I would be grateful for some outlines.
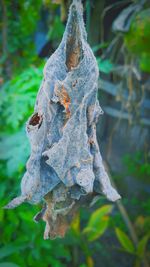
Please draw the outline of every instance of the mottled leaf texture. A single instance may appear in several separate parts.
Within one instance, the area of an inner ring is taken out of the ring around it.
[[[28,137],[31,145],[31,154],[26,166],[26,172],[23,177],[21,184],[21,197],[15,198],[6,208],[12,208],[20,204],[25,201],[35,204],[43,200],[45,202],[43,210],[34,217],[35,222],[43,219],[46,223],[46,227],[44,235],[45,239],[50,238],[63,237],[74,216],[81,205],[89,205],[93,198],[99,194],[104,194],[110,201],[115,201],[121,197],[111,185],[107,174],[104,168],[96,137],[96,124],[99,116],[102,112],[97,99],[98,81],[99,73],[97,63],[92,51],[87,42],[87,37],[83,20],[82,7],[81,1],[74,0],[70,8],[67,25],[61,42],[58,48],[55,52],[48,60],[44,69],[44,77],[37,95],[34,112],[27,122],[26,128]]]

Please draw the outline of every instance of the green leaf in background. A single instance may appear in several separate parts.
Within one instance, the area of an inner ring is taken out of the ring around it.
[[[3,183],[1,178],[0,194],[1,199],[4,195],[6,190],[6,186],[4,181]],[[0,221],[1,219],[1,209],[0,211]],[[2,213],[3,215],[3,212]]]
[[[96,210],[91,216],[86,228],[83,229],[83,233],[86,234],[87,237],[89,241],[93,241],[100,237],[105,231],[107,229],[109,221],[109,217],[106,215],[109,214],[112,210],[112,205],[104,205],[104,206]]]
[[[31,67],[22,71],[22,73],[16,76],[11,80],[9,82],[5,83],[0,92],[0,101],[1,123],[0,150],[0,160],[6,161],[6,175],[10,177],[11,176],[18,171],[20,172],[23,170],[26,161],[29,154],[29,145],[28,140],[26,136],[25,129],[25,123],[27,119],[32,113],[34,108],[34,104],[36,99],[36,95],[38,91],[40,86],[43,73],[43,66],[38,67]]]
[[[33,111],[34,104],[36,97],[41,81],[43,73],[42,68],[44,67],[42,66],[41,66],[37,68],[36,67],[32,67],[25,70],[19,75],[18,75],[11,80],[11,81],[6,83],[2,88],[0,92],[0,110],[2,114],[2,121],[6,123],[2,123],[2,128],[5,127],[10,127],[16,130],[22,124]]]
[[[135,252],[135,249],[133,244],[132,242],[124,232],[118,228],[116,228],[115,231],[118,239],[122,246],[125,250],[126,251],[132,254],[136,253]]]
[[[92,48],[93,53],[97,52],[99,49],[103,48],[107,48],[109,44],[109,43],[104,42],[102,43],[97,45],[93,47]]]
[[[125,43],[128,49],[133,53],[138,55],[144,52],[150,54],[150,26],[149,28],[150,22],[150,8],[143,10],[138,13],[131,24],[130,30],[129,31],[125,36]]]
[[[104,233],[108,226],[109,219],[108,216],[106,217],[101,219],[101,222],[100,220],[98,227],[97,225],[97,229],[96,227],[91,228],[93,227],[86,227],[83,232],[84,233],[86,234],[88,241],[92,242],[93,241],[97,239]]]
[[[114,66],[110,61],[111,60],[104,60],[98,57],[97,60],[98,65],[100,72],[103,72],[107,74],[111,72],[112,71]]]
[[[42,5],[42,0],[24,0],[13,3],[13,9],[12,6],[12,1],[3,1],[6,10],[7,18],[7,52],[6,59],[11,58],[11,64],[12,76],[14,75],[14,71],[17,72],[26,67],[29,67],[29,64],[37,59],[37,57],[35,49],[35,45],[33,41],[33,36],[37,28],[37,24],[40,17],[40,12]],[[29,16],[30,13],[33,16]],[[0,29],[2,29],[1,26],[0,24]],[[2,35],[1,38],[2,41]],[[35,7],[36,4],[36,9]]]
[[[78,213],[71,224],[71,228],[77,236],[78,235],[80,234],[80,214]]]
[[[112,211],[113,206],[111,205],[104,205],[104,206],[98,209],[94,212],[93,213],[91,217],[90,218],[88,225],[91,226],[97,225],[98,222],[99,224],[99,220],[104,216],[108,214]]]
[[[137,248],[137,256],[142,257],[143,257],[145,252],[148,241],[150,238],[150,234],[148,234],[144,236],[139,242]]]
[[[20,267],[20,266],[14,263],[8,262],[2,262],[1,264],[0,262],[0,267]]]
[[[28,246],[26,245],[18,246],[14,244],[16,243],[12,243],[10,244],[5,246],[1,248],[0,249],[0,259],[2,259],[8,256],[21,250],[26,248]]]
[[[140,57],[139,59],[140,63],[140,69],[145,72],[150,72],[150,52],[149,54],[145,53],[143,53]]]
[[[16,264],[11,262],[1,262],[0,265],[0,267],[18,267],[20,266]]]
[[[26,130],[22,129],[20,131],[10,135],[0,136],[1,137],[0,146],[0,160],[5,160],[7,161],[6,168],[7,176],[11,177],[12,175],[18,171],[20,171],[19,172],[23,170],[25,163],[29,155],[30,148],[29,145],[28,140],[26,136],[25,131]]]
[[[55,20],[54,21],[52,26],[51,24],[50,31],[48,33],[48,37],[49,39],[55,41],[53,40],[57,41],[56,40],[60,41],[63,35],[65,28],[65,27],[62,22],[59,16],[55,16]]]

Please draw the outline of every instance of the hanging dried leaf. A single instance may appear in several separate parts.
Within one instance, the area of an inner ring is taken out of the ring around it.
[[[99,72],[96,60],[88,44],[83,20],[82,7],[80,0],[74,0],[71,6],[65,32],[62,41],[60,45],[53,55],[48,60],[44,69],[44,78],[37,96],[34,113],[29,119],[27,123],[27,132],[31,145],[31,155],[27,163],[26,171],[21,183],[21,196],[13,200],[8,204],[7,208],[12,208],[20,204],[25,201],[35,204],[44,199],[45,203],[43,210],[36,215],[34,219],[38,222],[41,217],[46,223],[44,238],[54,238],[59,236],[63,237],[74,216],[81,205],[90,205],[94,197],[99,194],[103,193],[109,200],[114,201],[121,197],[112,186],[103,165],[96,137],[96,124],[99,116],[102,112],[97,99],[98,81]]]

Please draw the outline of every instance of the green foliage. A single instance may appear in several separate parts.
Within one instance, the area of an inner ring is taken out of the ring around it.
[[[97,60],[98,65],[100,72],[106,73],[106,74],[110,73],[113,69],[114,65],[109,61],[111,60],[104,60],[98,57]]]
[[[10,177],[18,171],[20,172],[23,171],[25,163],[29,154],[29,146],[24,127],[25,122],[32,113],[35,100],[38,89],[41,82],[42,76],[42,66],[38,67],[32,67],[28,69],[23,71],[20,75],[15,76],[12,80],[6,83],[2,88],[0,95],[0,100],[1,124],[1,128],[2,130],[0,136],[1,141],[0,142],[1,151],[0,152],[0,160],[7,161],[6,168],[6,175]],[[5,124],[3,123],[5,120]]]
[[[21,247],[13,245],[15,244],[13,243],[8,245],[7,245],[0,249],[0,260],[14,253],[19,251],[20,249],[21,251]]]
[[[35,99],[42,77],[42,72],[43,66],[37,67],[31,67],[27,69],[23,70],[21,74],[17,75],[10,81],[4,84],[0,93],[0,111],[2,115],[2,121],[5,121],[5,125],[2,124],[2,127],[8,130],[8,128],[12,130],[18,130],[23,123],[25,122],[29,115],[33,110]]]
[[[49,39],[53,41],[58,41],[59,43],[61,39],[65,29],[65,27],[61,20],[60,21],[60,17],[59,16],[55,16],[53,23],[51,26],[49,31],[48,34]]]
[[[150,54],[148,54],[144,52],[143,52],[141,56],[139,57],[140,69],[145,72],[150,72]]]
[[[1,135],[1,140],[0,145],[1,149],[0,154],[0,160],[6,161],[6,173],[9,178],[17,172],[21,173],[24,169],[25,164],[28,156],[29,154],[29,146],[27,138],[24,129],[21,129],[21,130],[13,134],[3,135],[3,138]]]
[[[25,205],[20,207],[15,211],[8,211],[4,210],[4,215],[3,221],[4,219],[6,225],[3,230],[1,234],[1,244],[3,244],[2,248],[0,248],[0,261],[7,262],[14,262],[22,267],[31,266],[36,266],[45,267],[51,264],[52,266],[61,267],[65,266],[60,260],[67,262],[70,260],[70,253],[68,249],[64,247],[63,243],[58,240],[52,242],[50,241],[44,241],[42,235],[44,225],[40,224],[36,226],[36,225],[32,220],[33,214],[37,212],[38,207],[29,207],[29,205]],[[25,255],[22,258],[21,255]]]
[[[150,9],[145,9],[147,10],[143,10],[138,14],[136,16],[131,24],[130,31],[126,34],[125,38],[125,42],[128,48],[134,53],[138,54],[138,55],[144,52],[150,54],[150,26],[149,28],[150,22]]]
[[[111,212],[112,208],[112,206],[110,205],[104,205],[104,206],[98,209],[94,212],[93,213],[90,218],[86,228],[84,228],[83,233],[85,233],[89,242],[93,241],[97,239],[104,233],[108,226],[109,219],[110,218],[106,215]]]
[[[5,259],[7,257],[19,251],[23,250],[26,246],[27,245],[21,246],[23,247],[17,246],[13,243],[12,244],[6,245],[2,248],[0,250],[0,261]],[[0,262],[0,266],[5,267],[5,266],[8,267],[17,267],[19,266],[15,264],[10,262]]]
[[[147,244],[149,239],[150,239],[150,234],[148,234],[144,236],[139,242],[137,248],[137,256],[141,258],[144,256],[146,249]]]
[[[33,39],[40,13],[40,9],[42,4],[42,0],[29,0],[15,1],[13,2],[4,0],[4,5],[6,10],[7,24],[5,24],[5,19],[0,26],[0,28],[5,27],[7,33],[5,41],[3,38],[3,42],[7,42],[7,46],[5,48],[5,55],[4,51],[0,51],[3,56],[3,62],[0,63],[5,63],[5,61],[9,61],[9,64],[11,64],[11,71],[16,70],[17,72],[17,67],[23,68],[29,65],[29,63],[34,61],[36,58]]]
[[[116,235],[122,247],[125,251],[126,252],[134,255],[135,259],[135,266],[141,266],[141,263],[145,261],[146,257],[146,249],[148,242],[150,238],[150,232],[145,235],[138,241],[137,245],[134,244],[131,240],[121,229],[117,228],[115,229]]]
[[[109,44],[109,43],[104,42],[102,43],[97,45],[92,48],[93,52],[95,53],[101,49],[103,48],[107,48]]]
[[[130,253],[133,254],[135,253],[135,249],[133,244],[132,242],[128,237],[121,229],[117,228],[116,227],[115,231],[118,239],[125,251]]]
[[[147,9],[143,10],[137,15],[136,16],[131,24],[130,30],[125,36],[125,43],[127,47],[131,52],[139,57],[140,66],[141,70],[146,72],[150,72],[150,59],[149,61],[150,55],[150,26],[149,28],[150,22],[150,9]]]
[[[0,262],[0,267],[19,267],[19,265],[9,262],[2,262],[1,264]]]
[[[127,167],[129,173],[140,179],[144,179],[142,180],[149,182],[150,170],[149,156],[146,156],[148,157],[144,159],[142,153],[140,152],[136,152],[134,156],[129,155],[125,155],[123,159],[123,160]]]

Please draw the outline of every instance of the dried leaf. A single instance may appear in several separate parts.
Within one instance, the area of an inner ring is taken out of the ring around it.
[[[34,218],[37,222],[41,217],[46,223],[46,227],[44,235],[45,239],[50,238],[63,237],[71,222],[77,213],[78,208],[82,205],[89,205],[95,196],[102,193],[109,199],[114,201],[120,198],[119,194],[116,191],[111,185],[109,178],[104,168],[96,137],[96,124],[99,116],[102,112],[97,99],[98,81],[99,73],[97,63],[92,51],[87,42],[87,37],[83,20],[83,8],[80,0],[73,0],[69,13],[68,20],[62,41],[57,49],[47,62],[44,69],[44,78],[38,93],[33,115],[28,119],[26,127],[31,146],[31,154],[26,167],[26,171],[21,183],[21,198],[24,197],[24,200],[34,204],[39,203],[43,198],[47,206]],[[14,206],[15,202],[11,202]]]

